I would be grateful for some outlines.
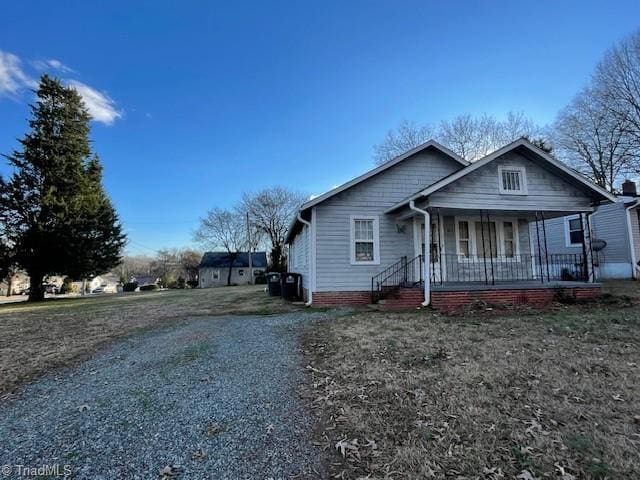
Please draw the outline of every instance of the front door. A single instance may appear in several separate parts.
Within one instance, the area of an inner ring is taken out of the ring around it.
[[[444,242],[442,232],[436,221],[432,221],[430,232],[430,265],[431,269],[430,276],[432,282],[440,282],[442,278],[442,269],[441,260],[442,255],[441,248]],[[425,233],[424,222],[421,225],[421,252],[424,257],[425,254]]]

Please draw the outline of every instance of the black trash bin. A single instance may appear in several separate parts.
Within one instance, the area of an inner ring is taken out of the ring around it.
[[[281,277],[280,273],[276,272],[271,272],[266,274],[267,279],[269,296],[281,296]]]
[[[283,298],[287,300],[300,300],[302,297],[301,279],[301,275],[297,273],[287,273],[282,275],[281,280],[281,289]]]

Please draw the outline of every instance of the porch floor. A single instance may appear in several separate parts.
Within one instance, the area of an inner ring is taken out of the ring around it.
[[[497,282],[494,284],[487,284],[483,282],[460,282],[444,284],[431,284],[431,291],[436,292],[465,291],[480,291],[511,290],[552,289],[558,288],[601,287],[601,283],[593,283],[574,281],[558,281],[544,282],[532,280],[530,281]]]

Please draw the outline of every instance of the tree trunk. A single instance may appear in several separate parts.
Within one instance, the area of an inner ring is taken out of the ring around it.
[[[233,253],[229,252],[229,262],[230,262],[227,281],[227,286],[231,286],[231,280],[233,265],[234,264],[238,254],[239,253],[235,252]]]
[[[14,274],[10,273],[7,278],[7,289],[6,296],[9,297],[12,295],[13,285],[13,275]]]
[[[277,243],[272,244],[271,257],[272,266],[271,271],[282,272],[286,270],[283,265],[282,259],[283,255],[282,246]]]
[[[44,274],[40,272],[29,272],[30,282],[30,289],[28,301],[40,301],[44,300],[45,292],[44,288],[43,283]]]

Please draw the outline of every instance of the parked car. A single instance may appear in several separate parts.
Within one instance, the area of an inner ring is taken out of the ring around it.
[[[45,284],[43,285],[45,293],[54,294],[58,294],[59,292],[58,286],[54,284]]]

